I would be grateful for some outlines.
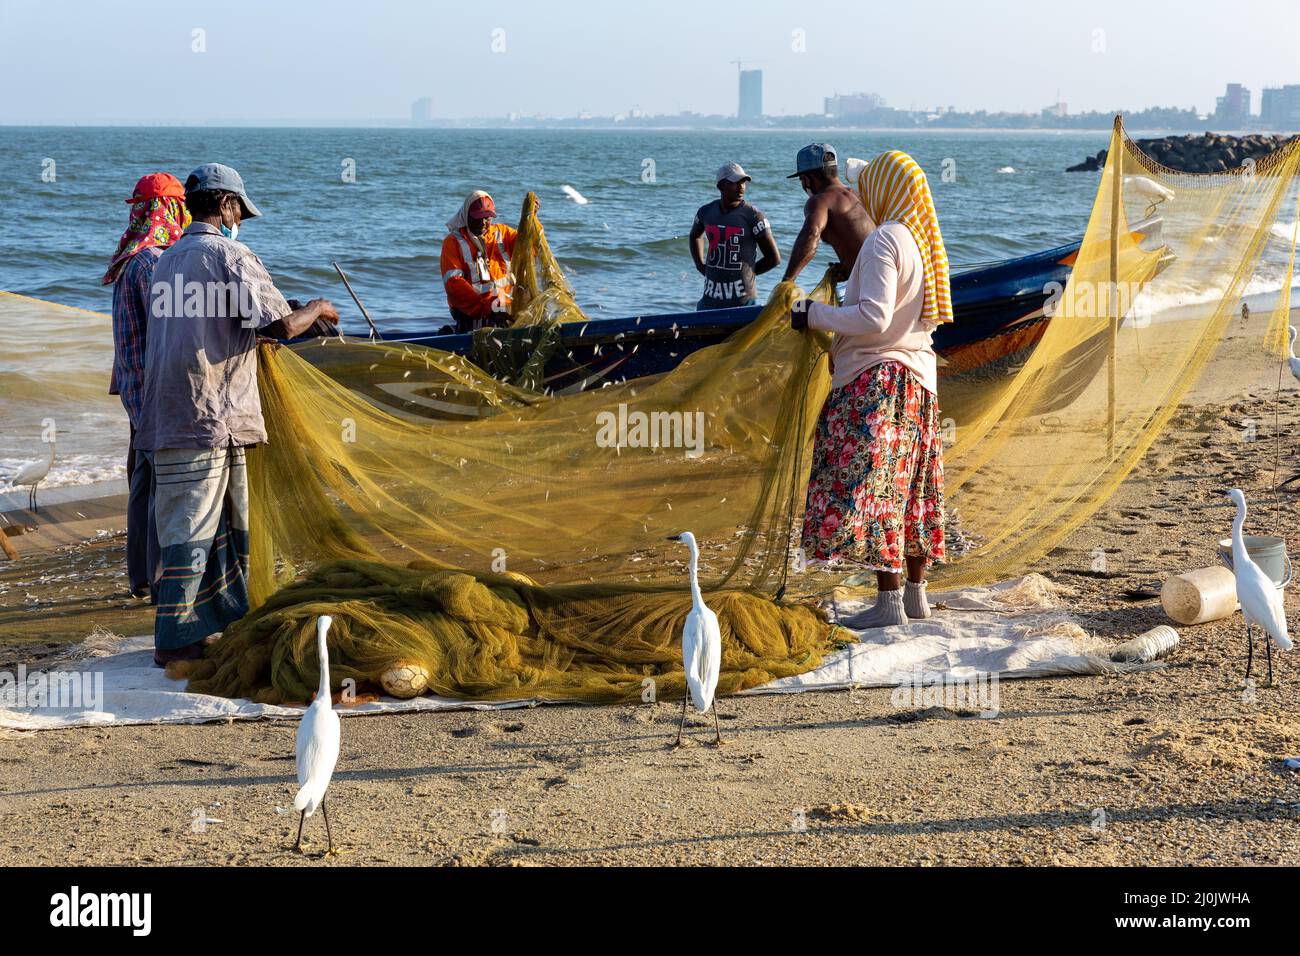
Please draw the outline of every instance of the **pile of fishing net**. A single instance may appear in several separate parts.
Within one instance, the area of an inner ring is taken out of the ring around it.
[[[190,691],[271,703],[308,702],[319,681],[314,624],[321,614],[334,618],[329,634],[332,684],[337,692],[351,678],[359,694],[382,691],[384,673],[412,665],[428,679],[427,691],[443,697],[480,700],[537,699],[611,702],[680,697],[685,689],[679,640],[691,598],[678,590],[646,590],[602,583],[541,587],[518,575],[470,574],[417,561],[407,568],[384,562],[345,560],[324,563],[284,588],[226,632],[201,661],[185,665]],[[818,609],[797,604],[783,605],[741,590],[710,594],[709,603],[719,617],[723,647],[719,693],[732,693],[815,668],[832,645],[832,627]]]

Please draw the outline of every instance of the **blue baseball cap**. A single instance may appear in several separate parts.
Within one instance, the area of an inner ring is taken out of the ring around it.
[[[214,190],[234,193],[240,200],[242,208],[242,217],[246,219],[262,216],[260,211],[247,196],[242,178],[236,170],[223,164],[209,163],[196,168],[187,178],[184,189],[187,193],[201,191]]]
[[[837,153],[831,145],[824,143],[812,143],[800,149],[797,155],[797,171],[785,178],[796,178],[803,174],[811,172],[821,172],[826,165],[833,164],[837,162]]]

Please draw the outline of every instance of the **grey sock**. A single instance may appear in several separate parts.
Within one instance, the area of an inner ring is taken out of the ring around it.
[[[904,606],[908,618],[922,619],[931,617],[931,610],[928,602],[926,590],[926,582],[915,583],[907,580],[905,587]]]
[[[845,626],[857,630],[868,628],[907,624],[902,589],[893,591],[879,591],[877,603],[872,607],[849,617],[842,619],[841,623]]]

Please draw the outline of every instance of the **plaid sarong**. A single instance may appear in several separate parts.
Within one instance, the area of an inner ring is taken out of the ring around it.
[[[244,449],[236,446],[217,449],[166,449],[150,452],[153,463],[153,504],[163,571],[158,585],[155,624],[155,649],[176,650],[222,631],[226,625],[243,617],[248,611],[247,582],[249,545],[248,524],[248,492]]]

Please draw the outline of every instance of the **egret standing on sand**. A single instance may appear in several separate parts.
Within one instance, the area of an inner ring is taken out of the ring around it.
[[[683,700],[683,711],[675,746],[681,746],[686,716],[687,697],[702,714],[712,708],[715,720],[715,744],[723,744],[716,709],[715,693],[719,677],[721,653],[720,627],[716,614],[704,604],[698,582],[698,546],[692,533],[685,532],[667,539],[685,542],[690,550],[689,574],[692,599],[692,608],[686,618],[682,636],[683,663],[688,691]]]
[[[1237,514],[1233,524],[1232,535],[1233,570],[1236,583],[1236,593],[1247,625],[1248,655],[1246,678],[1249,679],[1253,658],[1253,626],[1258,625],[1283,651],[1291,649],[1282,597],[1274,583],[1250,557],[1244,544],[1243,530],[1247,509],[1244,493],[1239,489],[1231,489],[1227,495],[1237,508]],[[1268,683],[1272,682],[1271,645],[1266,641],[1268,660]]]
[[[332,833],[325,804],[325,794],[338,758],[340,746],[340,718],[332,709],[326,636],[333,619],[323,614],[317,621],[317,636],[320,677],[318,693],[302,717],[297,735],[297,776],[300,787],[292,806],[301,813],[296,849],[302,851],[302,831],[305,818],[314,814],[319,806],[324,818],[327,831],[328,853],[334,853]]]
[[[29,508],[35,513],[39,512],[36,496],[37,487],[47,476],[55,460],[55,443],[51,440],[49,457],[47,461],[34,461],[23,463],[11,474],[4,475],[3,479],[9,487],[29,486]]]
[[[1300,359],[1295,356],[1295,344],[1298,332],[1296,327],[1289,326],[1289,347],[1288,364],[1292,374],[1300,383]],[[1279,483],[1279,488],[1284,488],[1293,483],[1300,481],[1300,473],[1298,473]]]

